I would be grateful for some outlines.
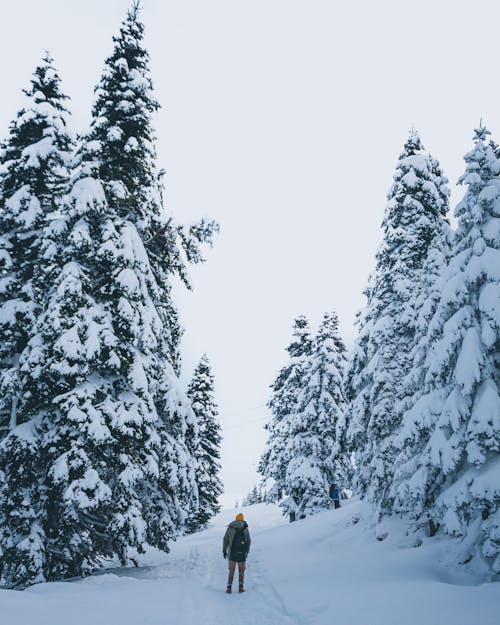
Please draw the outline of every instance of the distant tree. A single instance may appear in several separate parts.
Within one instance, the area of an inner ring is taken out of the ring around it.
[[[345,347],[338,334],[338,321],[335,313],[325,314],[318,332],[314,338],[310,335],[307,319],[300,317],[294,323],[294,340],[287,350],[291,360],[280,372],[273,386],[273,394],[269,404],[272,414],[272,421],[266,426],[269,433],[268,443],[258,467],[265,480],[273,482],[265,495],[266,501],[277,501],[286,496],[280,505],[291,518],[307,516],[331,505],[328,496],[329,484],[334,480],[347,484],[350,479],[351,467],[348,452],[345,448],[345,411],[346,405],[343,387],[343,371],[345,360]]]
[[[264,502],[264,494],[261,487],[254,485],[253,487],[243,500],[242,505],[244,507],[257,504]]]
[[[500,166],[496,144],[488,141],[489,130],[482,126],[475,131],[473,149],[465,156],[466,170],[459,182],[468,188],[455,213],[458,221],[449,264],[440,283],[441,293],[428,327],[425,357],[423,361],[423,391],[404,415],[401,431],[395,442],[399,453],[393,489],[397,511],[407,514],[418,522],[429,521],[431,533],[441,527],[446,533],[462,538],[461,562],[475,558],[484,562],[493,573],[500,573],[500,487],[498,477],[500,446],[500,232],[498,227],[500,212]]]
[[[273,481],[275,490],[283,491],[288,463],[286,448],[289,434],[288,429],[290,416],[295,409],[301,386],[302,365],[306,357],[310,355],[312,348],[312,338],[310,333],[308,320],[304,316],[300,316],[294,321],[293,330],[293,339],[287,350],[289,357],[289,362],[282,368],[272,386],[272,395],[268,405],[271,411],[271,420],[265,427],[268,432],[268,441],[258,467],[259,473],[267,480]]]
[[[218,421],[218,410],[214,397],[214,378],[212,374],[208,357],[204,354],[195,370],[187,392],[197,421],[198,434],[193,451],[195,466],[196,483],[198,488],[198,507],[190,522],[191,530],[206,527],[207,523],[220,509],[219,498],[223,491],[223,487],[220,477],[220,447],[222,439],[220,425]]]
[[[338,333],[338,321],[336,313],[326,313],[312,344],[310,354],[302,361],[300,369],[300,387],[294,407],[287,420],[287,434],[283,459],[286,469],[283,490],[289,497],[281,504],[287,514],[293,512],[301,518],[330,507],[331,503],[328,496],[329,485],[334,482],[348,486],[352,470],[348,453],[339,434],[344,429],[346,404],[343,386],[343,378],[345,359],[345,346]]]
[[[0,160],[0,403],[0,439],[18,423],[17,408],[17,383],[19,358],[29,339],[32,327],[42,307],[49,286],[44,275],[54,250],[44,247],[43,229],[57,211],[69,177],[69,163],[73,146],[68,126],[69,114],[65,106],[66,97],[62,92],[59,78],[50,55],[46,54],[34,73],[30,88],[25,91],[26,103],[10,126],[9,136],[1,147]]]
[[[383,224],[383,241],[376,257],[376,268],[366,291],[368,302],[365,310],[358,319],[359,333],[347,371],[346,383],[349,405],[347,437],[356,454],[357,476],[356,482],[359,493],[375,504],[380,515],[392,510],[391,480],[395,453],[393,441],[401,423],[401,403],[407,393],[406,380],[412,367],[417,315],[414,294],[420,292],[424,266],[434,242],[442,237],[446,224],[449,190],[438,164],[424,149],[417,133],[412,131],[399,158],[393,185],[389,193]]]

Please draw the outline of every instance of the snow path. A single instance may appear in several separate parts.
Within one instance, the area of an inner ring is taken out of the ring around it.
[[[499,625],[500,587],[499,583],[476,585],[462,572],[446,569],[440,562],[450,544],[434,541],[415,550],[396,524],[389,528],[391,538],[379,543],[363,527],[362,508],[357,501],[342,508],[292,524],[286,523],[275,506],[256,505],[244,509],[252,535],[252,546],[247,566],[245,593],[226,596],[227,564],[222,557],[222,538],[226,524],[234,518],[234,510],[223,510],[209,530],[178,540],[167,555],[155,551],[142,558],[142,566],[134,569],[109,569],[84,580],[37,585],[23,592],[0,590],[1,625],[190,625],[349,625]],[[361,516],[361,522],[352,523]]]
[[[231,597],[225,594],[227,575],[227,563],[222,558],[222,538],[225,526],[234,517],[233,510],[223,515],[224,521],[206,532],[185,538],[173,547],[169,560],[164,564],[136,569],[120,570],[119,575],[129,576],[143,580],[168,580],[178,586],[176,594],[176,603],[173,614],[169,609],[168,623],[202,623],[206,625],[219,625],[223,623],[237,623],[241,625],[302,625],[302,622],[288,615],[283,601],[275,588],[270,584],[265,582],[264,568],[262,564],[265,550],[254,544],[247,568],[245,587],[246,591],[243,596],[235,592],[237,587],[237,571]],[[277,522],[282,523],[281,518],[276,518]]]
[[[202,623],[206,625],[219,625],[223,623],[237,623],[241,625],[303,625],[300,621],[288,615],[282,599],[277,591],[272,585],[265,583],[264,568],[261,561],[264,555],[263,550],[257,546],[252,551],[252,556],[247,567],[246,584],[246,591],[244,595],[237,594],[237,571],[231,597],[225,594],[227,575],[227,564],[222,558],[222,542],[223,528],[217,527],[204,533],[185,538],[173,547],[169,561],[159,565],[141,567],[137,569],[117,569],[111,573],[120,577],[152,582],[156,584],[162,580],[168,580],[167,584],[175,586],[175,605],[165,604],[169,619],[162,621],[168,623]],[[143,616],[141,623],[158,623]],[[108,577],[108,572],[100,577]]]

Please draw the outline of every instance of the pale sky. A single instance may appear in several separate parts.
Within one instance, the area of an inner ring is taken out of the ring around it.
[[[353,343],[355,311],[364,304],[362,292],[374,263],[387,192],[401,147],[412,124],[417,128],[426,147],[439,159],[453,189],[452,206],[462,194],[453,187],[463,168],[462,155],[471,148],[472,131],[482,116],[498,142],[500,138],[500,82],[498,44],[499,4],[494,0],[347,1],[321,0],[144,0],[143,18],[156,94],[163,108],[155,118],[160,165],[167,170],[167,204],[178,220],[193,221],[205,215],[216,218],[223,228],[206,264],[192,271],[195,293],[177,293],[186,334],[182,345],[186,378],[205,350],[212,361],[224,435],[223,454],[224,504],[231,505],[257,482],[255,467],[264,445],[269,385],[284,362],[293,317],[303,312],[316,324],[325,310],[337,309],[345,342]],[[84,131],[89,121],[92,91],[130,1],[124,0],[0,0],[2,95],[0,102],[0,136],[4,135],[21,102],[21,93],[45,49],[51,50],[69,96],[76,130]]]

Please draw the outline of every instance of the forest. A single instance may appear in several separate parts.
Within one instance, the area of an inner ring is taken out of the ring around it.
[[[217,240],[219,224],[208,217],[194,223],[180,223],[165,205],[164,173],[158,162],[154,117],[159,108],[154,92],[139,3],[134,2],[122,23],[94,93],[90,126],[85,134],[74,133],[68,101],[53,58],[45,53],[25,90],[25,103],[11,123],[0,146],[0,587],[20,590],[36,584],[88,576],[114,562],[123,567],[137,567],[152,548],[167,554],[177,540],[207,529],[220,511],[222,433],[210,359],[199,344],[199,362],[188,385],[181,380],[183,324],[175,296],[175,284],[191,289],[190,266],[205,262]],[[258,468],[262,480],[247,496],[245,505],[277,505],[285,518],[300,521],[332,509],[330,486],[337,485],[346,501],[362,501],[369,526],[379,542],[386,538],[388,521],[401,519],[417,546],[426,540],[448,540],[455,562],[483,581],[499,580],[500,556],[500,149],[482,121],[473,132],[459,184],[462,199],[451,211],[450,184],[437,159],[427,151],[416,129],[411,128],[397,162],[382,224],[382,239],[365,292],[366,305],[356,319],[357,339],[347,349],[335,310],[327,310],[316,329],[304,315],[296,315],[285,361],[269,390],[267,440]]]

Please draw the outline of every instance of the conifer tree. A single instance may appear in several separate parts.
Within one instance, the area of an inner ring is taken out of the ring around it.
[[[113,52],[106,61],[104,71],[95,91],[91,128],[80,152],[85,160],[94,160],[97,166],[96,174],[104,185],[109,204],[121,217],[134,223],[145,245],[160,290],[157,305],[158,313],[162,316],[167,334],[170,362],[178,374],[180,369],[179,343],[182,333],[177,310],[171,296],[172,276],[177,275],[190,288],[187,263],[203,262],[200,244],[205,243],[211,244],[218,225],[208,218],[191,225],[179,225],[166,210],[163,201],[163,172],[158,169],[155,144],[156,139],[152,124],[152,116],[160,107],[153,94],[149,66],[149,55],[143,45],[144,27],[139,18],[140,2],[134,1],[121,26],[119,34],[113,38],[114,44]]]
[[[466,194],[455,210],[458,222],[450,262],[441,282],[441,294],[428,328],[424,366],[424,391],[404,416],[401,431],[395,442],[399,453],[393,489],[396,509],[419,521],[429,521],[431,534],[441,526],[446,533],[462,538],[461,560],[465,562],[475,557],[497,575],[500,571],[500,488],[498,479],[500,462],[500,232],[498,225],[500,218],[500,166],[495,144],[488,142],[489,131],[482,126],[475,131],[473,149],[465,156],[466,172],[458,182],[466,186]]]
[[[0,448],[0,514],[1,582],[7,586],[23,587],[36,581],[86,574],[104,557],[117,556],[126,565],[148,544],[167,550],[169,540],[184,527],[189,513],[197,509],[195,465],[187,443],[197,436],[197,422],[188,398],[178,383],[180,328],[171,295],[170,278],[176,273],[188,284],[185,262],[201,262],[200,242],[210,242],[217,225],[206,220],[187,228],[176,225],[163,209],[161,176],[157,174],[150,116],[157,106],[151,98],[146,54],[141,45],[143,27],[137,19],[138,5],[134,4],[124,23],[97,93],[91,132],[79,147],[76,172],[64,201],[41,226],[42,262],[32,290],[43,284],[49,289],[40,296],[40,314],[32,315],[24,349],[19,351],[16,381],[16,424]],[[2,236],[2,261],[9,272],[11,241]],[[126,140],[118,149],[110,147],[122,132]],[[62,167],[59,195],[65,182]]]
[[[265,500],[263,495],[262,488],[255,485],[254,486],[244,499],[242,503],[242,507],[244,507],[261,503]]]
[[[345,435],[347,423],[347,404],[344,383],[347,350],[338,330],[338,318],[335,312],[325,314],[315,341],[315,351],[316,357],[311,360],[311,372],[316,371],[316,378],[318,382],[311,396],[316,404],[316,411],[319,417],[320,429],[325,422],[325,429],[331,431],[334,441],[329,454],[329,460],[332,466],[332,474],[327,476],[330,484],[335,483],[346,488],[350,487],[353,475],[353,468]]]
[[[288,436],[288,422],[295,409],[298,395],[301,387],[301,368],[304,361],[310,354],[312,349],[312,339],[309,328],[309,322],[303,315],[294,320],[293,329],[293,339],[287,350],[289,357],[289,361],[280,371],[272,386],[272,395],[268,405],[271,412],[271,420],[265,427],[269,434],[267,444],[259,463],[258,470],[265,480],[273,481],[269,498],[280,497],[284,489],[287,465],[285,456]]]
[[[326,313],[312,344],[311,352],[303,361],[300,368],[300,388],[294,407],[288,418],[287,436],[282,461],[286,466],[283,488],[288,497],[282,504],[286,513],[294,512],[300,518],[308,516],[330,506],[329,486],[334,482],[348,486],[351,474],[349,455],[337,433],[344,430],[346,404],[343,386],[343,372],[345,360],[345,347],[338,333],[338,321],[336,313]]]
[[[172,281],[176,275],[190,289],[187,264],[203,262],[201,244],[211,244],[218,225],[207,218],[190,225],[179,225],[166,210],[163,199],[163,173],[157,166],[153,114],[160,108],[153,94],[149,65],[149,56],[143,45],[144,27],[139,18],[140,9],[139,2],[134,1],[114,41],[113,51],[105,63],[104,71],[95,92],[90,131],[79,152],[79,159],[93,164],[95,175],[102,181],[110,207],[121,217],[134,224],[145,248],[157,288],[150,293],[163,328],[164,338],[157,348],[162,351],[158,355],[165,368],[173,367],[175,374],[179,376],[181,363],[179,348],[182,330],[172,292]],[[165,424],[188,456],[179,458],[179,464],[186,467],[193,493],[185,492],[180,501],[186,517],[193,517],[196,507],[195,460],[191,456],[196,443],[196,421],[185,394],[178,389],[178,407],[170,405],[167,411],[170,420]],[[170,399],[171,387],[158,385],[151,389],[158,412],[162,414]]]
[[[220,510],[219,497],[223,493],[223,488],[220,477],[220,447],[222,439],[220,425],[218,421],[218,410],[214,397],[214,378],[212,374],[208,357],[204,354],[195,370],[188,388],[188,394],[197,423],[198,429],[197,443],[193,453],[195,461],[196,482],[198,490],[198,508],[190,523],[191,530],[205,527],[210,519]]]
[[[87,175],[92,165],[81,168],[58,219],[53,221],[44,233],[60,251],[51,273],[52,287],[45,307],[35,326],[33,335],[20,359],[21,389],[18,411],[22,421],[36,427],[39,464],[36,471],[43,484],[43,500],[38,511],[27,510],[27,520],[9,514],[23,486],[24,466],[18,466],[19,479],[11,471],[0,494],[1,512],[5,527],[2,545],[5,565],[2,574],[5,585],[22,586],[44,578],[48,580],[88,574],[103,557],[117,556],[126,565],[149,544],[168,551],[168,543],[186,520],[182,499],[188,501],[194,488],[187,455],[181,443],[186,433],[174,431],[185,423],[177,417],[179,410],[187,411],[190,407],[181,405],[174,369],[161,359],[165,330],[154,306],[156,283],[146,251],[134,225],[118,216],[108,204],[100,181]],[[0,451],[0,469],[6,474],[14,456],[23,459],[23,439],[16,445],[18,434],[15,429]],[[166,402],[161,406],[154,401],[153,392],[160,387]],[[31,547],[30,568],[25,567],[27,541]],[[18,532],[22,519],[26,531]],[[33,461],[27,457],[28,469]]]
[[[50,249],[43,250],[43,229],[57,209],[69,175],[68,168],[73,145],[68,126],[69,115],[65,105],[67,97],[62,93],[59,76],[53,66],[52,57],[47,53],[33,75],[30,88],[25,91],[26,103],[10,126],[9,136],[2,146],[0,161],[0,396],[0,438],[18,422],[16,411],[17,402],[16,383],[19,357],[27,343],[34,322],[43,303],[47,286],[42,269],[50,260]]]
[[[383,242],[376,256],[376,268],[366,291],[367,306],[358,319],[359,333],[347,371],[346,388],[350,402],[347,437],[357,456],[357,486],[360,494],[377,504],[380,514],[391,508],[390,493],[391,472],[394,458],[393,439],[399,427],[401,403],[406,393],[405,380],[411,368],[417,314],[414,296],[420,289],[423,268],[433,243],[443,234],[449,192],[437,161],[425,152],[417,132],[412,131],[399,158],[393,185],[390,190],[383,225]]]

